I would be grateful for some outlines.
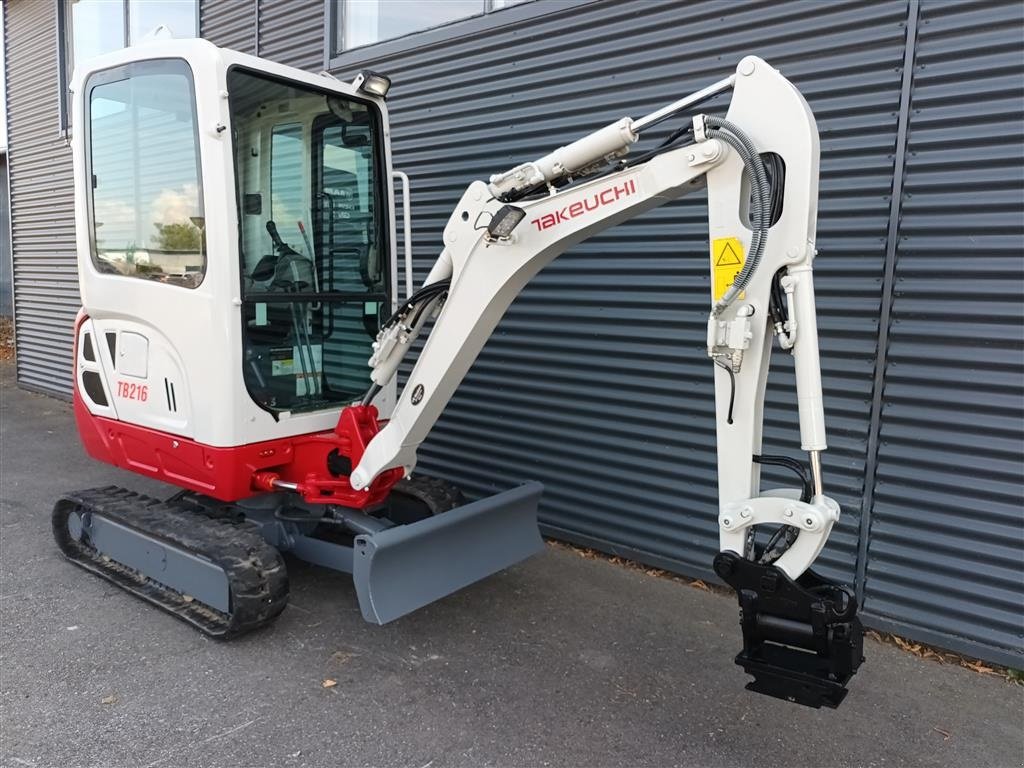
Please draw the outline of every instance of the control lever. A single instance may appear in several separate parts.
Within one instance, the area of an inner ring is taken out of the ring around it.
[[[300,256],[300,254],[289,246],[283,241],[273,220],[266,221],[266,229],[279,255],[285,256],[289,255]]]
[[[795,581],[779,568],[745,559],[730,551],[722,551],[714,559],[714,571],[738,594],[744,646],[734,661],[755,678],[745,686],[750,690],[815,708],[837,708],[847,693],[846,685],[863,661],[863,628],[857,616],[857,599],[845,588],[831,583],[808,569]]]

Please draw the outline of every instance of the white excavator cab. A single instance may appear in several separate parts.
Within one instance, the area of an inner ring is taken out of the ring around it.
[[[326,75],[313,75],[219,48],[203,40],[156,40],[93,60],[75,75],[74,147],[81,289],[86,319],[79,329],[79,387],[90,411],[152,429],[170,431],[209,446],[230,447],[332,428],[340,407],[359,399],[371,384],[366,362],[381,321],[391,315],[396,299],[395,224],[386,108],[381,97]],[[394,399],[394,383],[376,396],[376,405],[386,413]]]

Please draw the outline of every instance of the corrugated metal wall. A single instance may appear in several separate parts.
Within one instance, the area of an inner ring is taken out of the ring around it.
[[[249,54],[256,54],[257,22],[257,0],[217,0],[200,2],[200,36],[210,39],[218,45]]]
[[[9,317],[13,315],[12,268],[10,240],[9,236],[10,228],[10,214],[8,180],[7,156],[5,150],[0,156],[0,316]]]
[[[1022,19],[1019,4],[951,4],[932,0],[877,2],[679,2],[675,0],[609,0],[569,6],[542,0],[463,25],[474,34],[345,54],[336,73],[346,78],[365,65],[394,77],[391,103],[396,164],[412,176],[417,269],[420,278],[432,262],[449,209],[468,182],[546,151],[626,113],[635,117],[721,76],[748,52],[764,56],[799,84],[819,119],[823,156],[817,281],[830,445],[824,469],[845,514],[823,558],[825,571],[858,584],[872,625],[1023,667],[1021,616],[1024,550],[1021,504],[1022,389],[1020,308],[1022,259],[1021,134]],[[659,209],[575,248],[542,273],[513,306],[423,450],[422,464],[482,494],[531,477],[547,483],[542,518],[549,533],[694,575],[707,575],[716,543],[715,455],[711,374],[703,349],[708,283],[704,200],[696,196]],[[69,155],[57,135],[54,23],[47,3],[15,2],[8,6],[7,27],[20,381],[29,386],[67,393],[71,318],[78,298],[73,276]],[[284,3],[251,0],[202,0],[202,36],[261,55],[316,71],[323,66],[323,4],[318,0]],[[765,440],[773,451],[798,453],[789,361],[777,353],[770,387]],[[915,42],[904,73],[907,36]]]
[[[259,0],[259,55],[276,61],[287,62],[293,66],[312,71],[322,71],[324,67],[324,0]]]
[[[5,37],[14,301],[18,383],[24,387],[70,397],[72,328],[79,301],[75,254],[71,153],[59,131],[59,90],[56,21],[53,3],[24,1],[5,5]]]
[[[393,76],[392,119],[396,164],[412,176],[417,262],[423,272],[436,254],[442,225],[466,183],[565,143],[624,114],[638,116],[727,74],[744,54],[757,53],[780,68],[802,88],[818,118],[823,140],[823,170],[818,262],[823,360],[832,449],[825,458],[830,487],[846,511],[823,559],[824,569],[852,583],[855,567],[882,274],[891,193],[907,3],[805,2],[732,4],[725,21],[721,2],[691,3],[642,1],[594,3],[367,64]],[[708,298],[706,204],[702,195],[661,208],[577,247],[542,273],[513,306],[421,452],[424,465],[453,477],[480,494],[531,477],[546,483],[542,522],[555,535],[693,574],[706,575],[717,547],[715,447],[712,370],[704,352]],[[778,353],[765,434],[769,451],[799,453],[789,358]]]
[[[1022,490],[1022,383],[1024,379],[1024,331],[1022,327],[1024,210],[1022,131],[1024,124],[1024,7],[1019,3],[924,2],[921,11],[913,83],[896,278],[885,381],[877,475],[868,549],[865,608],[888,622],[948,647],[959,645],[970,651],[977,640],[992,648],[977,653],[1020,668],[1024,633],[1024,494]]]
[[[312,71],[322,70],[324,63],[324,0],[203,0],[200,4],[200,35],[222,46],[250,54],[254,54]]]

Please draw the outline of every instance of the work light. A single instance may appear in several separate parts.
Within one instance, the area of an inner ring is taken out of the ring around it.
[[[381,98],[385,98],[391,85],[391,79],[385,75],[368,70],[362,70],[353,81],[353,85],[359,90],[368,94]]]
[[[487,227],[488,235],[493,239],[504,239],[509,237],[514,229],[522,220],[525,216],[525,212],[523,209],[509,205],[505,205],[494,214]]]

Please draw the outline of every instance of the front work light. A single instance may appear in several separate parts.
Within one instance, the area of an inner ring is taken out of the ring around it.
[[[385,75],[368,70],[363,70],[352,80],[352,86],[358,90],[376,97],[385,98],[391,85],[391,79]]]
[[[503,205],[492,217],[487,227],[487,233],[490,239],[499,240],[508,238],[516,227],[526,215],[524,210],[515,206],[509,205]]]

